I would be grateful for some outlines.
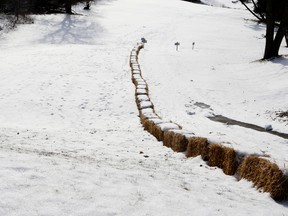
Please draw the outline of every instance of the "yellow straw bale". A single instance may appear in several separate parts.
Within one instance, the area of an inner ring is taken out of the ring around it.
[[[188,139],[188,142],[186,154],[187,157],[195,157],[199,155],[201,155],[204,161],[205,159],[206,161],[206,156],[209,143],[208,142],[207,138],[197,137],[192,137]]]
[[[165,131],[164,134],[163,142],[164,146],[171,148],[172,146],[173,139],[174,135],[174,132],[172,131]]]
[[[160,126],[155,124],[156,123],[154,123],[152,131],[152,135],[159,141],[163,141],[164,137],[164,132],[162,131]]]
[[[236,171],[237,168],[236,155],[235,151],[231,148],[227,147],[217,144],[210,144],[208,148],[209,153],[208,154],[208,165],[211,166],[215,166],[221,168],[225,174],[230,175],[234,175]]]
[[[269,161],[265,159],[254,156],[247,156],[244,160],[239,167],[237,171],[241,180],[243,178],[253,182],[256,187],[261,189],[265,192],[269,192],[272,198],[276,200],[288,200],[288,176],[283,174],[283,173],[276,164]]]
[[[172,141],[172,149],[176,152],[185,152],[187,148],[188,141],[186,137],[184,137],[186,136],[180,133],[174,133],[174,135]]]
[[[236,159],[237,155],[234,149],[226,147],[224,147],[225,159],[224,157],[223,168],[223,172],[227,175],[234,175],[237,169],[238,165],[237,161]]]

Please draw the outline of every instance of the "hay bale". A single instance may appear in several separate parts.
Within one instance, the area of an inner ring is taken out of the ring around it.
[[[143,110],[142,109],[152,108],[153,110],[153,106],[154,107],[152,102],[150,101],[141,101],[139,104],[139,109]]]
[[[140,111],[140,117],[142,115],[147,116],[152,114],[156,114],[155,113],[154,109],[150,108],[145,109],[141,110]]]
[[[158,115],[154,113],[150,113],[145,115],[140,115],[140,121],[142,124],[143,125],[146,120],[159,119],[160,119]]]
[[[141,75],[141,71],[139,70],[132,70],[132,74],[134,75],[137,74]]]
[[[144,79],[142,78],[137,77],[136,79],[133,75],[132,80],[132,81],[136,87],[136,89],[138,85],[147,85]]]
[[[211,166],[215,166],[222,169],[225,174],[230,175],[234,175],[236,171],[237,168],[236,155],[235,151],[231,148],[227,147],[217,144],[210,144],[208,148],[208,165]]]
[[[154,126],[153,124],[153,129],[151,134],[159,141],[163,141],[164,137],[164,132],[162,131],[160,126],[155,124]]]
[[[208,147],[208,165],[214,167],[214,166],[218,167],[222,169],[223,167],[224,155],[224,151],[221,145],[215,144],[210,144]]]
[[[146,89],[136,89],[136,90],[135,94],[138,95],[148,95],[148,93]]]
[[[154,125],[153,121],[149,119],[148,118],[145,122],[144,120],[143,126],[145,130],[152,134],[153,125]]]
[[[260,188],[265,192],[269,192],[272,198],[276,200],[288,200],[288,176],[283,174],[283,173],[276,164],[269,161],[265,159],[254,156],[247,156],[239,167],[237,171],[240,179],[244,178],[248,180],[253,182],[255,186],[259,189]]]
[[[224,147],[224,156],[225,154],[223,165],[223,172],[227,175],[234,175],[236,172],[238,165],[237,159],[237,155],[234,149],[226,147]]]
[[[156,140],[162,141],[161,134],[160,130],[161,130],[159,126],[158,125],[164,122],[162,119],[157,118],[153,118],[153,119],[146,120],[144,123],[145,127],[146,130],[155,137],[158,139]]]
[[[139,82],[139,84],[138,82],[136,88],[139,89],[144,89],[148,90],[148,88],[147,84],[143,82]]]
[[[163,141],[163,145],[170,148],[172,147],[173,138],[174,136],[174,132],[172,131],[165,131],[164,134]]]
[[[172,147],[173,151],[178,152],[185,152],[187,148],[188,141],[185,135],[180,133],[175,133],[174,131],[174,134],[172,142]]]
[[[203,159],[203,160],[207,160],[208,145],[209,145],[207,138],[197,137],[192,137],[188,139],[187,151],[186,152],[186,157],[195,157],[199,155],[201,155]]]
[[[160,122],[156,124],[155,124],[153,132],[153,134],[157,139],[159,141],[163,141],[164,139],[164,132],[167,131],[172,130],[181,129],[177,124],[169,122]]]
[[[137,80],[138,79],[144,80],[143,79],[140,74],[133,74],[133,79]]]
[[[131,69],[132,67],[132,70],[140,70],[140,69],[139,65],[132,65]]]
[[[139,103],[143,101],[150,101],[150,98],[146,95],[137,95],[136,98],[137,102],[139,102]]]

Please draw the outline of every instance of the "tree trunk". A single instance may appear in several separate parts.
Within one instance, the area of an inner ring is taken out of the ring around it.
[[[278,30],[274,41],[274,49],[273,54],[274,56],[278,56],[279,55],[279,51],[282,41],[284,37],[287,33],[288,21],[288,3],[286,2],[285,1],[283,13],[281,20],[281,22]],[[287,40],[286,41],[287,43]]]
[[[275,21],[273,13],[273,0],[267,0],[266,11],[267,12],[266,15],[267,24],[266,29],[266,42],[265,46],[264,59],[268,59],[272,57],[273,57],[273,50],[274,33]]]
[[[65,12],[68,14],[72,14],[72,5],[71,0],[66,0],[65,8]]]
[[[286,43],[286,47],[288,47],[288,30],[286,29],[285,37]]]

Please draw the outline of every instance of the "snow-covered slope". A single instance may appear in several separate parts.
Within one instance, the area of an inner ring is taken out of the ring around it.
[[[287,203],[277,204],[266,194],[259,193],[249,182],[225,176],[220,169],[208,167],[200,158],[186,159],[183,154],[174,153],[144,131],[139,122],[129,64],[129,53],[135,43],[142,37],[147,37],[148,43],[140,55],[140,61],[145,78],[149,81],[150,92],[157,111],[166,119],[175,120],[187,129],[216,140],[230,142],[235,146],[241,143],[252,143],[251,136],[259,143],[266,139],[276,145],[287,145],[287,141],[268,135],[262,135],[239,128],[229,127],[210,122],[204,117],[208,113],[229,113],[229,117],[248,115],[247,120],[263,124],[267,117],[255,118],[254,108],[264,111],[263,103],[249,104],[253,110],[245,112],[238,88],[247,87],[247,91],[253,90],[250,97],[261,100],[261,91],[255,91],[260,87],[271,88],[270,97],[277,106],[279,101],[276,92],[282,89],[282,106],[286,106],[284,85],[264,84],[270,76],[274,82],[280,83],[287,78],[284,59],[278,63],[250,63],[260,58],[263,50],[263,40],[257,39],[264,31],[263,27],[242,18],[251,18],[247,12],[193,4],[176,0],[111,0],[96,2],[90,11],[83,11],[82,6],[74,7],[75,11],[84,15],[71,16],[57,15],[35,16],[35,24],[19,26],[15,31],[1,37],[0,44],[0,114],[0,215],[166,215],[287,215]],[[194,106],[192,100],[209,104],[213,110],[202,110]],[[181,43],[179,52],[175,51],[174,44],[177,40]],[[280,123],[274,126],[285,132],[285,125]],[[226,91],[235,91],[237,98],[230,94]],[[244,82],[249,74],[254,79]],[[192,41],[196,43],[193,52],[191,48]],[[232,83],[219,85],[226,80]],[[263,81],[256,79],[259,74]],[[224,93],[220,95],[221,85]]]

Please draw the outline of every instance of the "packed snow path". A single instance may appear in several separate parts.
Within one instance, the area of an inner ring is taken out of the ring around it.
[[[0,123],[1,127],[0,172],[0,215],[126,215],[247,215],[287,215],[285,204],[277,204],[266,194],[262,194],[255,190],[250,183],[243,181],[238,182],[232,177],[225,177],[221,170],[207,167],[200,158],[187,159],[181,154],[175,153],[144,132],[137,117],[138,111],[134,102],[134,87],[130,81],[129,54],[132,43],[142,36],[137,31],[145,28],[140,23],[160,13],[167,18],[167,12],[172,12],[178,4],[183,5],[179,1],[169,0],[162,12],[158,7],[163,1],[119,0],[100,3],[84,16],[73,16],[57,15],[35,16],[35,25],[25,25],[1,39],[0,66],[1,75],[0,84],[1,114]],[[152,8],[151,13],[144,15]]]

